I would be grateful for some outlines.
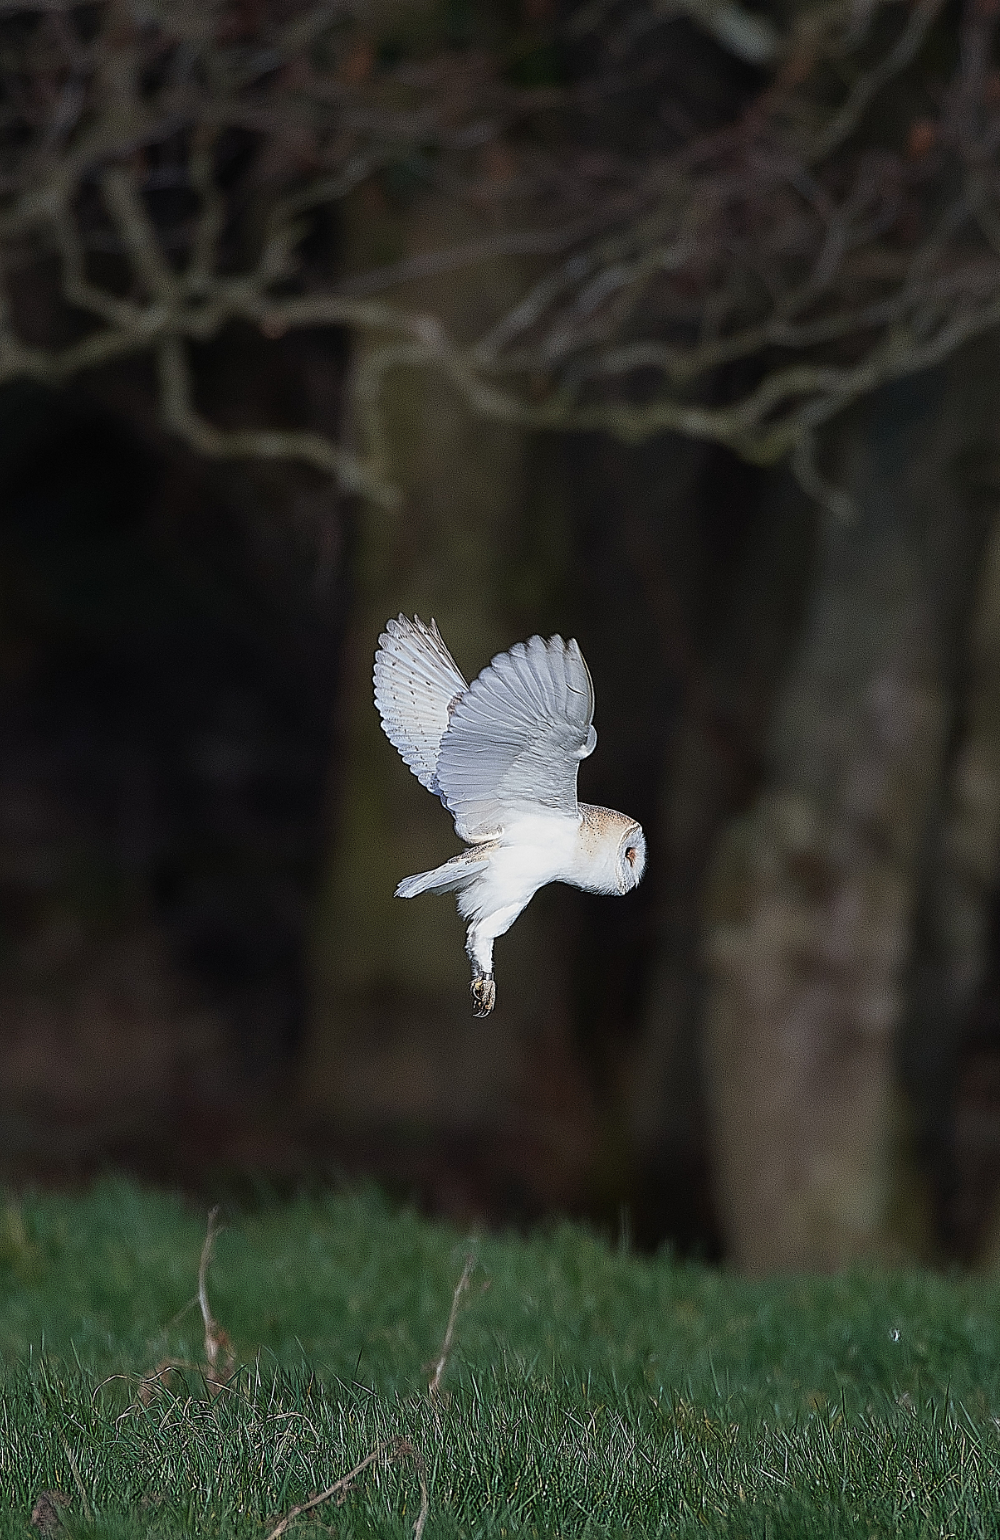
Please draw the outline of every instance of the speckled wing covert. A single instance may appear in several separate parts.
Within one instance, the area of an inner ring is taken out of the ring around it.
[[[387,736],[424,787],[437,792],[434,781],[440,745],[456,702],[469,688],[444,643],[433,618],[428,626],[417,617],[411,620],[401,613],[397,620],[388,620],[386,631],[380,636],[374,671],[375,702]]]
[[[566,642],[558,635],[546,640],[537,635],[496,656],[457,700],[440,744],[433,786],[454,818],[457,832],[465,840],[485,839],[516,817],[548,811],[571,815],[578,812],[576,784],[579,762],[596,747],[596,731],[592,725],[594,698],[591,677],[576,640]]]

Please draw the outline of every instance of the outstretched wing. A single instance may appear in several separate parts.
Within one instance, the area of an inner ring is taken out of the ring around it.
[[[455,819],[457,833],[468,841],[484,838],[520,815],[547,811],[575,815],[578,811],[576,788],[579,761],[594,750],[597,735],[592,723],[594,704],[592,680],[576,641],[535,636],[494,658],[456,703],[440,745],[434,787]]]
[[[440,743],[448,727],[451,712],[468,687],[444,643],[434,619],[428,624],[402,615],[387,622],[386,631],[380,636],[374,670],[375,701],[386,735],[419,780],[427,789],[438,791],[434,781]]]

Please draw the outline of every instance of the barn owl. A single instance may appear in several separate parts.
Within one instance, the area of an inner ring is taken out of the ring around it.
[[[400,614],[379,638],[374,671],[374,696],[385,733],[422,785],[439,797],[468,848],[433,870],[404,878],[394,891],[404,899],[428,892],[456,892],[459,913],[468,923],[466,948],[472,967],[473,1014],[485,1018],[494,1008],[493,948],[541,887],[557,880],[600,894],[626,894],[638,885],[646,863],[646,842],[639,822],[616,811],[577,802],[577,767],[596,747],[592,680],[576,640],[534,637],[498,654],[469,686],[446,647],[434,620],[427,624]]]

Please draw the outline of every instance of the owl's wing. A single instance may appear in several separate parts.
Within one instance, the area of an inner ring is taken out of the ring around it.
[[[374,670],[374,694],[384,731],[422,785],[433,791],[439,748],[455,704],[468,687],[444,643],[434,619],[429,624],[400,614],[397,620],[388,620],[385,632],[380,636]]]
[[[457,833],[468,841],[485,838],[519,815],[548,811],[569,814],[578,813],[576,786],[579,761],[594,750],[597,735],[592,723],[594,700],[591,677],[576,641],[535,636],[494,658],[457,702],[440,745],[434,788],[454,817]]]

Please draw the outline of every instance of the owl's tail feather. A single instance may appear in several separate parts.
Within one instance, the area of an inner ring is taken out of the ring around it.
[[[462,890],[489,864],[485,859],[469,859],[471,852],[465,851],[435,869],[404,878],[396,888],[395,895],[404,898],[411,898],[426,892],[446,893]]]

